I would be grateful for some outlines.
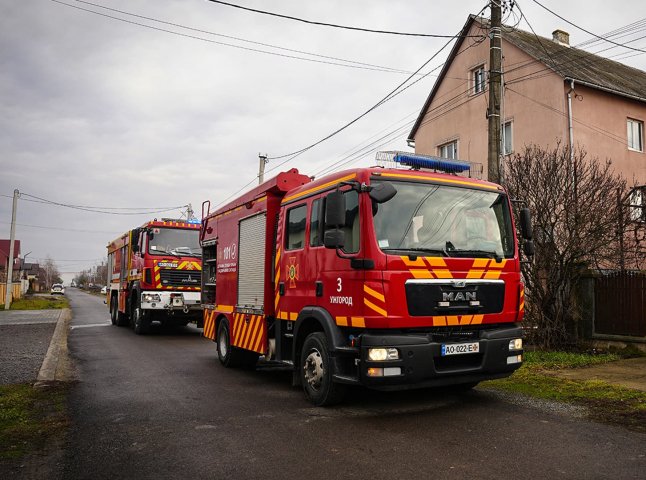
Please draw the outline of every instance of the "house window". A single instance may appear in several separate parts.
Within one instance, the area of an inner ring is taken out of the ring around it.
[[[440,157],[450,159],[458,159],[457,147],[458,149],[457,140],[438,146],[438,153]]]
[[[629,197],[629,201],[630,205],[629,210],[629,217],[631,221],[636,222],[646,222],[646,187],[636,187],[630,192]]]
[[[628,149],[636,151],[643,152],[643,122],[638,120],[628,119],[627,124],[627,129]]]
[[[503,154],[506,155],[513,153],[513,146],[512,125],[512,121],[508,121],[503,124],[502,135],[503,133]]]
[[[484,91],[486,86],[486,82],[484,66],[481,66],[476,69],[472,71],[473,90],[473,94],[478,94]]]

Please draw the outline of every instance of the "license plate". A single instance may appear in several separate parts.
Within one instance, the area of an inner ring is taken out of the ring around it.
[[[479,353],[479,342],[474,342],[470,343],[444,344],[441,345],[441,356],[454,355],[475,353]]]

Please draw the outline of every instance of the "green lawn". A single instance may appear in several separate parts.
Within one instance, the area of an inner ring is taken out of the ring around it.
[[[66,386],[60,386],[37,389],[30,384],[0,385],[0,459],[18,459],[42,446],[55,435],[63,430],[67,424],[65,406]]]
[[[550,400],[571,403],[588,407],[590,415],[594,419],[608,423],[621,424],[638,431],[646,432],[646,392],[626,388],[594,380],[581,381],[562,378],[554,373],[559,369],[583,367],[618,360],[620,356],[612,353],[597,355],[563,352],[525,352],[524,365],[509,378],[481,383],[484,388],[512,392]]]
[[[54,296],[34,296],[28,295],[11,303],[10,310],[31,310],[54,309],[69,308],[69,303],[66,297],[62,295]],[[4,304],[0,304],[0,308],[4,308]]]

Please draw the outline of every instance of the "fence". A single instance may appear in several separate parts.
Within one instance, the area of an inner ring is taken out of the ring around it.
[[[638,272],[623,272],[619,271],[596,277],[594,281],[594,336],[606,336],[643,337],[646,341],[646,273]]]
[[[12,283],[12,301],[14,301],[21,298],[21,283],[20,282],[16,283]],[[0,304],[4,306],[6,295],[6,283],[0,283]]]

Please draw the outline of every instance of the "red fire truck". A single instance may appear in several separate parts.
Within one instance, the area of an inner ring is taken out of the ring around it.
[[[165,219],[160,221],[156,219],[127,232],[108,244],[108,264],[109,286],[107,298],[112,324],[119,326],[131,325],[136,334],[147,334],[153,321],[174,325],[185,325],[190,321],[196,321],[201,327],[202,319],[200,300],[200,281],[202,266],[199,239],[200,223],[183,220]]]
[[[254,366],[259,358],[292,366],[294,385],[302,385],[307,398],[316,405],[339,403],[348,385],[361,385],[376,389],[387,390],[449,385],[472,387],[480,381],[508,376],[521,365],[523,352],[521,322],[524,312],[524,287],[521,281],[519,249],[510,201],[502,186],[454,174],[467,168],[469,163],[391,152],[397,168],[362,168],[336,173],[314,181],[292,169],[256,187],[218,210],[210,213],[210,203],[204,201],[201,240],[203,252],[202,301],[204,312],[204,336],[215,341],[219,358],[224,367]],[[527,254],[533,253],[529,212],[524,208],[520,216]],[[449,169],[453,174],[437,173],[438,169]]]

